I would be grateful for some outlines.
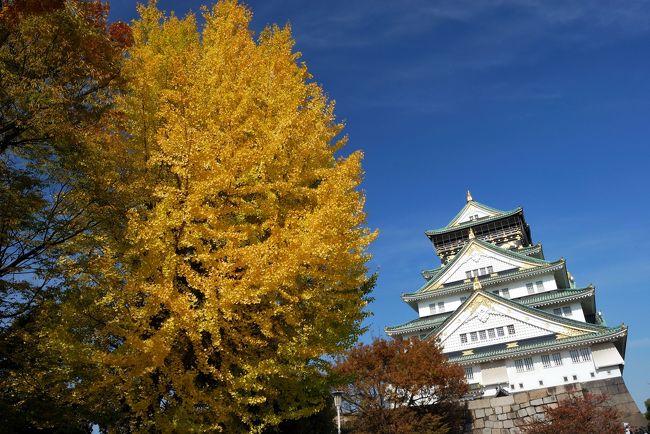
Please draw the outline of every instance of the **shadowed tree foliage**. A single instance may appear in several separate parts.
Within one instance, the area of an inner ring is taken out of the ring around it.
[[[615,407],[611,406],[606,395],[585,393],[584,396],[572,396],[559,402],[556,408],[547,407],[544,419],[534,419],[522,428],[526,434],[573,434],[577,433],[592,434],[615,434],[624,432],[623,424]]]
[[[375,339],[371,345],[361,344],[352,349],[335,367],[335,372],[349,381],[342,390],[345,407],[351,413],[350,422],[351,432],[362,434],[400,434],[457,432],[463,423],[463,411],[457,400],[468,390],[463,371],[460,366],[449,363],[435,342],[419,340],[391,340]]]

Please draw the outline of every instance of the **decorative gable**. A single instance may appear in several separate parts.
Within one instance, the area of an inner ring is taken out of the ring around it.
[[[479,206],[474,202],[469,202],[460,213],[449,225],[449,227],[457,226],[464,223],[475,220],[480,219],[487,217],[491,217],[495,216],[499,214],[496,210],[491,210],[486,207]]]
[[[508,342],[512,345],[518,341],[539,337],[553,335],[558,338],[595,333],[588,325],[584,326],[570,324],[560,318],[556,319],[552,316],[510,303],[499,297],[477,289],[470,297],[452,316],[448,318],[433,335],[439,339],[445,353],[464,350]]]
[[[446,265],[445,269],[438,273],[427,289],[435,289],[440,287],[447,283],[461,281],[475,276],[501,272],[509,270],[524,269],[534,268],[545,262],[535,258],[531,258],[521,255],[517,255],[493,245],[473,239]]]

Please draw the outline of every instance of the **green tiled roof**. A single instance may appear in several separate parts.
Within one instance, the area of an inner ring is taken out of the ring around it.
[[[514,271],[504,274],[500,274],[496,276],[484,276],[480,280],[483,287],[492,286],[514,280],[518,280],[523,277],[539,275],[546,272],[564,269],[565,265],[564,260],[560,260],[541,267]],[[419,290],[412,293],[403,293],[401,296],[406,303],[425,299],[434,296],[448,295],[473,289],[473,282],[460,281],[456,284],[440,288],[430,291]]]
[[[538,254],[542,252],[542,245],[540,244],[535,244],[537,245],[521,248],[516,250],[517,253],[527,256]]]
[[[426,270],[421,271],[421,274],[425,279],[430,280],[435,277],[438,273],[440,271],[444,268],[444,266],[440,266],[434,269]]]
[[[613,328],[605,328],[594,334],[587,334],[559,339],[550,339],[550,340],[520,345],[516,347],[507,348],[505,343],[497,348],[493,348],[487,351],[480,352],[480,350],[470,355],[454,355],[448,358],[451,362],[462,364],[468,364],[473,362],[495,360],[517,356],[521,356],[533,353],[553,350],[569,346],[575,346],[586,343],[596,341],[610,341],[619,338],[624,338],[627,333],[627,326],[621,325]]]
[[[474,239],[469,242],[447,263],[436,269],[431,271],[435,271],[435,275],[428,279],[426,283],[414,293],[418,293],[426,291],[431,284],[435,282],[435,279],[455,264],[470,247],[474,243],[481,245],[489,250],[509,257],[516,260],[543,265],[551,264],[551,262],[541,259],[531,257],[513,250],[505,249],[485,241],[477,239]]]
[[[499,215],[505,213],[505,211],[499,210],[473,200],[471,200],[466,202],[466,203],[463,207],[445,227],[448,228],[452,226],[460,217],[466,209],[467,209],[471,206],[481,209],[486,212]]]
[[[448,225],[442,228],[429,230],[425,231],[426,236],[430,236],[445,233],[480,225],[489,222],[511,216],[523,212],[523,208],[519,207],[515,209],[508,211],[502,211],[494,210],[498,212],[498,214],[493,216],[481,218],[480,219],[468,221],[451,227],[456,218]],[[463,208],[457,217],[463,212],[465,208]],[[474,202],[475,206],[478,203]]]
[[[512,300],[519,304],[535,307],[542,305],[548,305],[570,300],[592,296],[595,290],[593,287],[588,287],[579,289],[567,289],[555,290],[516,299]],[[402,324],[390,327],[384,327],[387,334],[402,334],[414,332],[422,330],[433,330],[443,323],[445,319],[454,312],[419,318],[410,321]]]
[[[429,331],[430,329],[435,328],[444,322],[448,316],[449,316],[454,312],[449,312],[449,313],[417,318],[406,323],[390,327],[385,327],[386,333],[391,332],[394,334],[400,334],[425,330]]]

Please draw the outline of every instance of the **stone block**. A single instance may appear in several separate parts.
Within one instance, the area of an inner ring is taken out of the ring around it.
[[[497,420],[497,416],[495,415],[491,415],[486,418],[490,421],[495,421]]]
[[[500,414],[498,415],[497,416],[497,420],[502,421],[507,419],[508,418],[507,414]]]
[[[530,416],[534,415],[536,412],[534,407],[528,407],[527,409],[526,407],[527,414]]]
[[[491,429],[493,427],[494,423],[495,422],[487,420],[485,421],[484,422],[484,427],[487,428]]]
[[[546,404],[554,402],[557,402],[557,398],[554,396],[549,396],[545,398],[543,398],[543,403]]]
[[[490,434],[492,433],[492,429],[490,428],[484,428],[482,432],[484,434]]]
[[[496,422],[495,423],[494,428],[500,429],[503,428],[503,423],[502,421],[498,421]]]
[[[511,410],[514,411],[515,411],[519,410],[520,406],[519,404],[514,404],[511,406]]]
[[[556,403],[550,403],[545,406],[549,409],[553,409],[558,407],[558,404]]]
[[[493,428],[491,432],[491,434],[501,434],[501,429],[497,428]]]
[[[474,412],[474,417],[477,418],[481,418],[485,416],[485,410],[483,409],[476,409]]]
[[[507,405],[502,407],[504,413],[510,412],[511,410],[511,406],[509,405]]]
[[[510,405],[514,403],[514,399],[513,397],[509,395],[510,396],[506,396],[495,398],[490,399],[490,406],[493,407],[508,405]]]
[[[495,407],[494,410],[494,412],[498,415],[503,413],[504,412],[502,407]]]
[[[490,403],[488,399],[479,399],[477,400],[469,401],[467,406],[468,410],[470,410],[482,408],[486,408],[490,407]]]
[[[530,400],[541,399],[547,396],[548,396],[548,391],[545,389],[537,389],[539,390],[534,390],[529,392],[529,396]]]
[[[473,426],[475,428],[484,428],[484,423],[483,419],[475,419]]]
[[[494,409],[492,408],[486,408],[485,410],[485,414],[489,416],[490,415],[494,414]]]
[[[545,413],[546,409],[546,406],[544,405],[540,405],[542,406],[536,406],[535,409],[536,413]]]
[[[524,392],[525,393],[519,393],[514,396],[514,403],[519,404],[521,404],[529,401],[529,399],[528,394]]]
[[[539,399],[534,399],[530,401],[530,405],[535,406],[542,405],[543,403],[543,399],[541,398],[537,398]]]
[[[514,424],[512,420],[507,419],[503,421],[503,424],[504,428],[510,428],[514,427]]]
[[[518,410],[517,414],[519,418],[520,417],[524,417],[528,415],[528,414],[525,408],[521,408],[523,409]]]

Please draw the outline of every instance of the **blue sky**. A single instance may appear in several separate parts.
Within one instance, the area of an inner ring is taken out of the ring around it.
[[[564,257],[579,286],[593,283],[597,289],[597,305],[610,325],[630,325],[624,379],[639,405],[650,396],[650,336],[647,317],[650,306],[650,203],[648,199],[650,151],[650,1],[640,1],[414,0],[357,0],[317,2],[292,0],[246,1],[254,13],[253,28],[260,31],[268,23],[291,24],[298,48],[315,79],[337,103],[336,116],[346,122],[351,149],[363,149],[369,226],[381,232],[371,249],[374,256],[370,269],[379,273],[368,333],[362,339],[383,335],[383,328],[416,317],[416,313],[400,300],[399,294],[417,289],[423,281],[418,271],[440,264],[423,231],[445,225],[464,204],[468,187],[476,200],[503,210],[523,206],[535,241],[542,241],[547,259]],[[137,16],[133,0],[112,0],[111,18],[129,21]],[[198,11],[201,1],[160,1],[159,8],[182,15],[188,10]]]

